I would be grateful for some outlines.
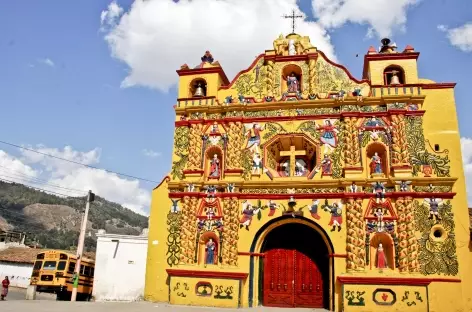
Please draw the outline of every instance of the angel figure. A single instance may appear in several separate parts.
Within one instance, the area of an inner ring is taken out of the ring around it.
[[[246,201],[244,202],[243,203],[242,217],[240,220],[240,228],[245,227],[249,232],[249,227],[252,221],[254,215],[256,215],[260,210],[260,208],[253,209],[253,205]]]
[[[171,210],[172,213],[177,213],[181,210],[180,209],[177,203],[181,200],[180,199],[174,200],[175,199],[171,199],[172,203]]]
[[[410,188],[410,186],[409,185],[413,182],[409,181],[405,181],[401,180],[403,181],[396,181],[397,184],[399,184],[399,191],[402,192],[408,192]]]
[[[381,200],[383,204],[384,200],[385,202],[385,185],[384,187],[385,182],[374,182],[373,184],[372,182],[373,188],[373,192],[375,195],[376,199],[376,203],[380,203]]]
[[[311,205],[309,210],[311,214],[311,215],[314,219],[319,220],[320,218],[320,216],[318,214],[319,201],[318,199],[314,199]]]
[[[437,222],[438,221],[442,219],[441,218],[439,214],[439,207],[443,205],[443,201],[444,200],[432,197],[431,198],[427,198],[423,201],[425,201],[425,204],[429,205],[429,219],[433,219],[435,217]]]
[[[206,193],[208,198],[214,198],[217,192],[217,190],[215,186],[214,185],[210,185],[205,187]]]
[[[264,127],[256,123],[249,125],[249,126],[245,124],[246,130],[246,135],[248,138],[247,144],[246,145],[246,149],[248,149],[253,153],[260,153],[259,147],[261,140],[261,133],[264,129]]]
[[[331,232],[335,231],[336,227],[338,228],[338,232],[341,231],[341,225],[343,221],[342,218],[342,203],[340,202],[336,202],[331,205],[329,205],[327,200],[325,200],[325,204],[323,208],[323,209],[331,214],[331,218],[329,224],[327,225],[332,226]]]
[[[324,144],[325,150],[324,149],[324,154],[328,154],[335,148],[336,148],[338,142],[336,141],[338,140],[337,135],[339,131],[333,124],[331,120],[330,119],[326,119],[323,126],[318,126],[318,127],[322,132],[320,137],[320,141]]]

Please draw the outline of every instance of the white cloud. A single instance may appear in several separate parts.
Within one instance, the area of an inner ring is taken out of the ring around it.
[[[78,196],[83,195],[89,190],[106,199],[120,204],[138,213],[148,215],[150,203],[150,192],[141,187],[139,180],[124,179],[116,174],[71,163],[25,150],[21,151],[22,156],[18,158],[12,156],[0,150],[0,178],[37,187],[53,192],[71,196]],[[98,148],[84,152],[78,151],[67,145],[64,149],[50,148],[41,145],[34,147],[27,147],[37,151],[84,164],[98,166],[101,152]]]
[[[271,48],[273,42],[281,33],[286,34],[291,31],[290,20],[281,17],[297,7],[297,0],[182,0],[176,2],[169,0],[135,0],[128,13],[116,8],[117,4],[114,2],[101,14],[102,28],[108,28],[105,38],[111,49],[113,56],[129,65],[129,73],[122,83],[123,87],[141,85],[166,91],[177,82],[176,70],[185,63],[192,67],[200,64],[200,58],[206,50],[210,50],[214,58],[220,62],[230,80],[241,70],[246,69],[252,62],[256,56]],[[327,33],[318,23],[298,20],[296,32],[310,36],[312,44],[334,59],[334,51]]]
[[[38,60],[39,62],[48,66],[53,67],[55,66],[55,63],[49,58],[43,58],[45,59],[40,59]]]
[[[145,156],[152,158],[158,157],[162,155],[162,153],[147,149],[143,149],[143,151],[142,151]]]
[[[469,206],[470,207],[472,207],[472,140],[471,138],[467,138],[463,137],[465,138],[461,138],[462,159],[463,161],[464,171],[466,180],[467,188],[467,195]]]
[[[395,0],[397,1],[386,0],[312,0],[313,10],[313,14],[324,27],[329,28],[338,28],[347,23],[367,24],[369,27],[367,34],[368,38],[376,34],[381,37],[390,37],[394,31],[404,31],[407,18],[407,10],[412,6],[422,1],[420,0]]]
[[[459,27],[451,29],[444,25],[438,25],[438,30],[445,32],[447,37],[452,45],[456,47],[465,52],[472,52],[472,21]]]

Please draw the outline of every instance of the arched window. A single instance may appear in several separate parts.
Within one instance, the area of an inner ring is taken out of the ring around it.
[[[197,78],[191,81],[189,88],[189,98],[196,97],[205,97],[207,94],[207,84],[205,80],[201,78]]]
[[[405,84],[405,73],[402,67],[401,67],[397,65],[393,65],[386,67],[383,74],[384,76],[384,84],[387,85],[396,85],[400,84],[401,85]]]

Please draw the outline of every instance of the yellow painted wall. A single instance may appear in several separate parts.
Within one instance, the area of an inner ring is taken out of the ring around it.
[[[339,276],[386,278],[427,278],[460,279],[462,283],[433,281],[429,286],[373,285],[342,285],[337,281],[329,296],[334,296],[334,311],[341,311],[342,305],[346,311],[472,311],[472,259],[469,247],[469,230],[466,193],[453,89],[423,89],[414,101],[420,103],[425,95],[422,108],[427,111],[422,118],[427,151],[434,155],[434,145],[439,143],[440,151],[448,150],[447,156],[450,162],[450,177],[439,178],[434,175],[430,178],[424,178],[422,172],[416,177],[409,177],[415,186],[426,186],[430,183],[441,185],[453,185],[453,190],[456,194],[451,203],[454,215],[456,252],[459,264],[459,274],[449,276],[442,274],[401,273],[397,270],[385,270],[381,273],[369,264],[363,273],[346,271],[346,258],[332,258],[335,279]],[[170,285],[166,269],[189,270],[208,272],[250,273],[250,256],[239,254],[237,266],[192,264],[169,264],[169,218],[178,218],[183,223],[185,217],[180,214],[169,214],[172,203],[169,197],[169,190],[176,192],[187,191],[188,177],[182,180],[171,175],[169,182],[165,182],[153,191],[151,211],[145,295],[146,300],[170,302],[176,304],[205,305],[209,306],[236,307],[238,298],[242,307],[249,307],[249,278],[242,280],[241,298],[235,294],[232,300],[213,299],[205,300],[195,294],[195,284],[201,281],[208,281],[213,284],[220,283],[226,287],[240,284],[236,280],[212,278],[193,278],[171,277]],[[370,105],[375,109],[380,104],[411,101],[411,96],[398,96],[367,98],[360,102],[349,96],[343,104],[329,99],[260,103],[240,105],[237,98],[239,91],[236,87],[236,83],[227,89],[217,90],[222,81],[218,74],[199,74],[195,76],[180,76],[178,98],[188,98],[188,86],[194,78],[205,78],[208,85],[208,96],[216,96],[221,104],[228,95],[232,95],[235,102],[227,106],[210,107],[206,106],[186,108],[179,104],[176,110],[176,122],[185,114],[191,120],[192,114],[198,111],[207,119],[228,117],[235,112],[248,118],[261,116],[261,112],[279,112],[269,116],[297,116],[297,108],[317,110],[322,109],[333,109],[342,105]],[[204,192],[204,187],[215,183],[224,189],[228,181],[232,181],[242,190],[265,188],[269,194],[275,189],[280,193],[287,194],[287,188],[303,189],[307,188],[328,189],[334,192],[336,188],[349,186],[354,179],[360,187],[369,186],[375,180],[370,177],[366,149],[362,148],[364,171],[347,178],[322,177],[320,172],[311,181],[304,177],[276,178],[272,181],[266,174],[254,175],[245,181],[241,176],[227,176],[220,182],[208,181],[205,176],[191,178],[198,191]],[[303,207],[303,218],[294,218],[292,222],[300,222],[310,226],[314,223],[326,233],[333,247],[332,254],[346,254],[346,206],[344,202],[342,231],[332,232],[329,225],[330,214],[318,208],[321,220],[313,220],[308,210],[312,199],[298,199],[297,208]],[[371,61],[369,70],[372,85],[383,85],[383,70],[390,65],[401,65],[406,74],[406,83],[413,84],[420,82],[415,60],[399,60],[395,61]],[[281,209],[272,217],[268,216],[269,209],[263,209],[260,221],[255,215],[248,230],[244,228],[238,230],[237,251],[244,253],[249,252],[257,232],[268,222],[282,215]],[[397,302],[390,306],[375,304],[371,294],[378,288],[389,288],[397,295]],[[307,120],[275,121],[283,129],[282,133],[301,133],[300,125]],[[259,258],[254,256],[254,286],[252,300],[254,305],[259,305]],[[346,291],[364,291],[365,306],[348,305]],[[402,301],[406,291],[419,293],[423,301],[410,306],[406,306],[407,299]],[[336,84],[344,88],[365,87],[349,80],[346,73]],[[173,293],[177,283],[186,283],[189,289],[184,297]],[[401,178],[392,173],[381,180],[393,185]],[[260,252],[262,241],[272,225],[258,238],[254,252]],[[229,135],[227,125],[219,124],[219,132]],[[237,218],[241,217],[243,200],[239,200]],[[181,160],[174,146],[173,163]],[[254,81],[254,72],[252,67],[248,72],[249,81]],[[369,201],[365,198],[361,206],[364,214]],[[316,123],[320,125],[325,117],[314,116]],[[287,205],[287,199],[274,201],[279,205]],[[247,199],[253,206],[257,206],[257,199]],[[262,126],[275,122],[264,120],[259,122]],[[338,202],[341,198],[332,198],[329,203]],[[421,233],[415,230],[416,239],[421,238]],[[251,90],[246,96],[255,96]],[[431,83],[423,78],[421,83]],[[322,146],[317,153],[324,153]],[[262,205],[268,204],[264,198]],[[314,115],[323,115],[318,111]],[[324,199],[320,199],[320,204],[324,203]],[[263,137],[262,144],[267,141]],[[279,70],[284,67],[277,65]]]

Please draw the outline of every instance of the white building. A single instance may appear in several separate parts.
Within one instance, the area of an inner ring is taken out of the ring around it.
[[[25,247],[10,247],[0,250],[0,279],[3,280],[5,276],[8,276],[10,280],[10,286],[22,288],[27,288],[30,282],[34,262],[38,253],[42,252],[44,250]]]
[[[97,234],[97,245],[95,263],[95,270],[93,292],[94,299],[97,301],[134,301],[141,300],[144,295],[145,276],[147,252],[147,230],[144,230],[141,236],[106,234],[104,230],[100,230]]]

